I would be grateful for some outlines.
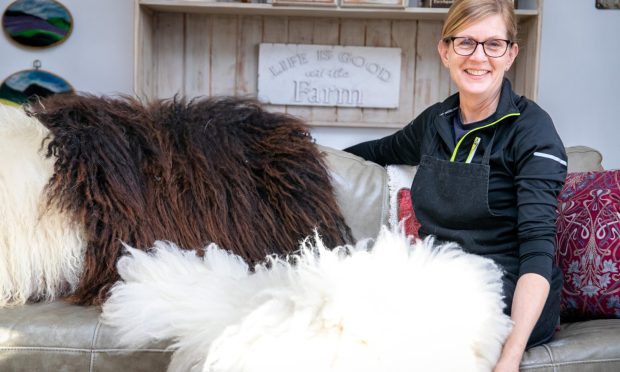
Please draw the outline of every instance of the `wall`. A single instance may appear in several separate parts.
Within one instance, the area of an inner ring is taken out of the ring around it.
[[[552,117],[560,135],[566,145],[586,145],[596,148],[604,154],[603,165],[606,169],[620,168],[620,120],[618,111],[620,101],[620,10],[599,10],[594,7],[595,0],[544,0],[541,56],[539,75],[539,89],[538,102]]]
[[[12,74],[19,71],[32,68],[33,61],[38,58],[42,63],[42,69],[57,74],[69,82],[76,90],[100,94],[131,93],[133,85],[133,18],[134,6],[132,0],[59,0],[71,12],[74,23],[72,34],[64,43],[54,47],[43,49],[26,48],[15,43],[4,35],[0,36],[0,82]],[[0,0],[0,12],[4,13],[11,0]]]
[[[605,168],[620,168],[620,146],[615,145],[620,137],[620,121],[617,117],[618,95],[614,96],[620,84],[620,71],[618,67],[620,56],[620,10],[596,10],[593,0],[544,0],[542,44],[538,103],[550,113],[566,146],[582,144],[597,148],[603,153]],[[13,44],[5,37],[0,37],[0,80],[17,71],[30,68],[34,59],[41,59],[44,69],[66,78],[77,90],[101,94],[131,93],[133,86],[133,0],[60,0],[72,12],[74,19],[74,30],[68,41],[57,47],[45,50],[24,49]],[[365,140],[381,137],[394,131],[380,128],[321,128],[313,128],[313,134],[318,143],[340,148]],[[11,0],[0,0],[0,10],[4,10]]]

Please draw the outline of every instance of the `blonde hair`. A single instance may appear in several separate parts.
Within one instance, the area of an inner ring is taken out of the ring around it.
[[[507,39],[511,41],[516,41],[517,33],[517,25],[514,7],[513,0],[455,0],[449,11],[442,30],[442,39],[446,40],[460,30],[468,26],[489,16],[497,15],[501,15],[507,28]]]

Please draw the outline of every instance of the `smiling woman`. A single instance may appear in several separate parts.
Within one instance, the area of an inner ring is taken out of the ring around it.
[[[559,295],[561,287],[561,273],[553,263],[555,247],[555,206],[566,175],[566,156],[563,145],[548,114],[532,101],[513,92],[511,83],[505,76],[519,54],[516,19],[512,0],[455,0],[448,13],[437,48],[442,63],[459,91],[444,101],[431,106],[401,130],[390,136],[356,145],[345,150],[382,165],[401,164],[419,166],[412,187],[412,202],[420,227],[420,236],[436,235],[441,241],[456,241],[468,252],[490,258],[504,268],[503,289],[507,312],[516,326],[506,342],[495,372],[517,370],[525,348],[550,341],[559,320]]]

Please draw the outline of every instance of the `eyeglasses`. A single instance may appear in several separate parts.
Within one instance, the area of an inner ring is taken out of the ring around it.
[[[452,41],[454,51],[459,55],[464,56],[470,56],[474,53],[478,45],[482,45],[485,55],[492,58],[498,58],[503,56],[506,52],[509,46],[513,44],[513,42],[509,40],[499,39],[492,39],[481,42],[475,40],[467,37],[450,37],[443,39],[446,41]]]

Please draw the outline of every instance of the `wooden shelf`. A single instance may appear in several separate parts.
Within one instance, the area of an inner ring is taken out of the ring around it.
[[[289,6],[253,3],[223,2],[206,2],[195,0],[139,0],[140,6],[144,9],[148,9],[158,12],[205,14],[240,15],[285,16],[319,17],[340,18],[392,19],[441,20],[445,18],[448,9],[419,7],[403,8],[388,8],[368,7],[364,8],[317,6]],[[516,10],[519,19],[538,16],[538,10]]]
[[[229,2],[209,2],[197,0],[134,0],[136,6],[134,87],[137,95],[148,98],[168,98],[178,94],[190,97],[223,95],[256,96],[258,92],[259,45],[263,43],[301,44],[377,47],[396,47],[401,49],[400,93],[398,107],[394,109],[305,106],[268,106],[275,111],[283,111],[302,118],[313,126],[400,128],[430,105],[443,100],[457,90],[437,55],[437,45],[448,9],[432,8],[365,8],[313,6],[276,6],[269,4]],[[507,75],[516,91],[534,100],[537,96],[542,0],[536,0],[537,9],[517,9],[519,33],[519,55]]]

